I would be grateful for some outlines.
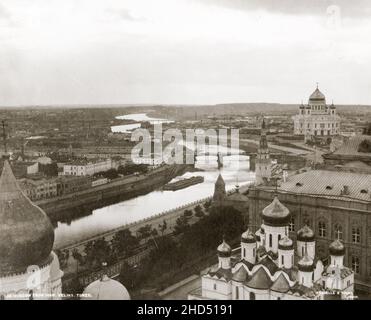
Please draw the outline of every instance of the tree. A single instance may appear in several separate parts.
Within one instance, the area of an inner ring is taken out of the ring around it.
[[[143,239],[150,237],[153,233],[152,226],[149,224],[146,225],[138,229],[137,232],[138,233],[140,238]]]
[[[201,206],[199,205],[198,204],[195,208],[195,215],[198,217],[203,217],[204,215],[204,213]]]
[[[174,227],[174,234],[178,234],[183,233],[189,228],[189,225],[187,217],[183,216],[180,216],[176,221],[176,223]]]
[[[165,231],[166,231],[167,227],[166,219],[165,221],[164,219],[162,224],[159,224],[159,229],[161,233],[161,236],[163,236]]]
[[[192,210],[188,210],[188,209],[184,211],[184,216],[188,218],[192,217],[193,213]]]
[[[112,253],[112,249],[109,243],[103,238],[101,239],[95,240],[87,243],[87,244],[84,249],[85,255],[85,260],[87,264],[91,267],[99,267],[101,266],[103,262],[111,263],[114,262],[114,257]]]
[[[60,267],[63,269],[67,267],[67,263],[69,258],[70,252],[69,250],[56,250],[56,255],[58,256],[59,264],[60,262]]]
[[[127,257],[132,253],[133,249],[139,245],[139,241],[136,237],[132,235],[131,231],[129,229],[126,229],[116,232],[112,240],[112,248],[116,255]]]
[[[360,144],[358,148],[358,152],[365,153],[371,153],[371,140],[363,140]]]

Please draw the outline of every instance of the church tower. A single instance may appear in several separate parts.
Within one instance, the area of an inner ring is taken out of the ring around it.
[[[262,127],[261,130],[261,134],[258,151],[256,159],[255,171],[256,173],[256,185],[260,185],[265,183],[265,182],[270,180],[271,176],[271,163],[270,154],[267,141],[265,120],[263,119]]]
[[[216,206],[223,206],[224,202],[226,198],[226,192],[225,183],[223,178],[221,174],[220,173],[216,181],[214,190],[213,201],[213,205]]]
[[[54,231],[49,219],[43,210],[32,203],[20,189],[14,176],[8,160],[5,160],[0,180],[0,299],[9,299],[13,300],[26,299],[60,299],[60,296],[62,287],[61,280],[63,273],[60,269],[57,255],[52,252],[54,240]]]

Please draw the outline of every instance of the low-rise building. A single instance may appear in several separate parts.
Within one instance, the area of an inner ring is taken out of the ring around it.
[[[70,176],[91,176],[97,173],[107,171],[113,168],[113,163],[111,159],[105,159],[101,160],[97,160],[93,161],[81,160],[66,164],[63,167],[63,175]]]
[[[24,178],[19,180],[20,187],[32,201],[54,197],[58,195],[57,187],[57,183],[56,179],[47,179],[43,178],[37,179],[32,179]]]

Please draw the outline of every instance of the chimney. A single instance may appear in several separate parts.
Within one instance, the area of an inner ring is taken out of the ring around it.
[[[343,189],[341,192],[342,195],[349,195],[350,193],[349,186],[345,185],[344,184]]]

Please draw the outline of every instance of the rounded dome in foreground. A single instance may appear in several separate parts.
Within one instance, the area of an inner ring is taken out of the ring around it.
[[[297,239],[298,241],[307,242],[311,242],[315,240],[315,235],[312,229],[307,225],[304,226],[304,227],[300,229],[297,233]]]
[[[343,256],[345,253],[345,247],[342,242],[338,239],[336,240],[330,244],[329,249],[330,255],[335,256]]]
[[[83,296],[82,300],[131,300],[129,293],[125,287],[121,283],[110,278],[106,274],[102,278],[93,282],[87,286],[83,293],[84,297]]]
[[[291,215],[287,207],[282,204],[279,200],[277,196],[275,196],[274,199],[271,204],[264,208],[262,212],[262,216],[264,223],[265,224],[273,226],[287,226],[290,221],[291,217]]]
[[[4,275],[25,272],[30,265],[36,265],[41,266],[50,262],[52,258],[50,254],[54,243],[54,231],[49,219],[43,210],[32,203],[20,189],[11,169],[9,162],[5,159],[0,181],[0,275]]]
[[[218,253],[219,256],[224,257],[229,257],[231,255],[231,251],[232,251],[230,246],[223,240],[222,244],[219,245],[217,249]]]

